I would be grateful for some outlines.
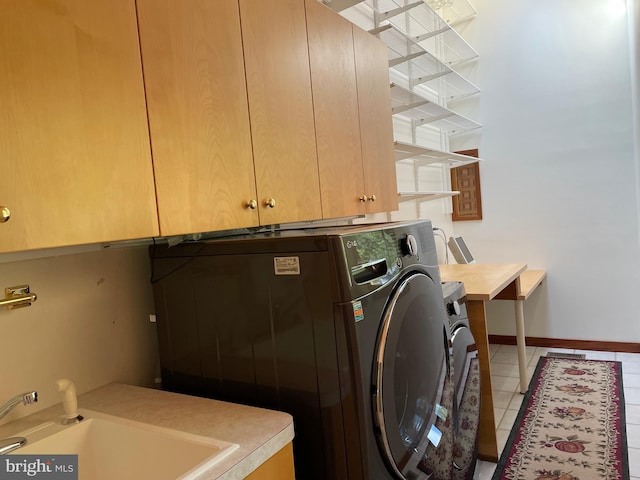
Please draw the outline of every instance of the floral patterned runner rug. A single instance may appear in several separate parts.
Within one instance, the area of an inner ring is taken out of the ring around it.
[[[516,420],[493,476],[492,480],[629,480],[629,474],[621,362],[541,357],[539,361]]]

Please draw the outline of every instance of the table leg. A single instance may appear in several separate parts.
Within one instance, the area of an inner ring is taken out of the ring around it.
[[[520,393],[526,393],[528,387],[527,376],[526,344],[525,340],[524,321],[524,315],[523,300],[516,300],[515,303],[516,325],[516,341],[517,345],[519,369],[520,387]]]
[[[498,453],[491,380],[490,356],[488,338],[488,334],[484,301],[472,300],[467,300],[466,305],[469,318],[470,328],[478,348],[481,379],[481,410],[480,414],[478,458],[496,463],[498,459]]]

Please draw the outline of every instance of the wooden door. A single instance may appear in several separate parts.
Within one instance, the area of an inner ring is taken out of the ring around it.
[[[256,195],[238,4],[237,0],[138,0],[142,59],[144,67],[161,234],[168,235],[245,227],[258,225],[258,210],[248,207],[249,202],[257,199]]]
[[[351,22],[350,22],[316,0],[306,0],[306,11],[317,149],[323,218],[332,218],[352,216],[366,213],[365,206],[366,199],[365,195],[356,81],[355,63]]]
[[[241,17],[248,97],[260,218],[260,224],[273,224],[322,218],[318,168],[316,148],[304,0],[275,0],[269,1],[239,0]],[[264,204],[270,199],[274,200],[273,209]]]
[[[0,176],[0,204],[11,210],[10,221],[0,224],[0,251],[4,252],[155,236],[158,228],[134,0],[61,0],[33,1],[9,0],[0,3],[0,135],[2,166]]]
[[[393,129],[391,117],[391,106],[387,47],[366,31],[354,26],[353,31],[360,120],[362,150],[365,178],[365,190],[368,198],[367,213],[386,212],[398,210],[398,201],[393,140]]]
[[[482,220],[482,210],[480,180],[479,163],[474,163],[450,169],[450,174],[452,190],[459,191],[460,194],[452,198],[452,221],[478,220]],[[473,157],[478,158],[478,149],[473,149],[464,151],[454,152]]]

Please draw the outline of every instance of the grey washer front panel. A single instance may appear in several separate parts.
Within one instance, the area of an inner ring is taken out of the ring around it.
[[[311,480],[412,480],[420,477],[401,469],[402,476],[393,468],[380,440],[380,422],[375,420],[373,392],[378,384],[383,392],[393,390],[394,379],[412,379],[400,361],[389,360],[396,356],[413,359],[405,348],[409,339],[424,337],[424,346],[435,344],[441,349],[428,364],[417,366],[435,386],[426,390],[440,392],[449,372],[444,327],[446,321],[432,229],[429,221],[407,223],[254,234],[174,246],[158,245],[150,248],[163,384],[164,389],[286,411],[294,417],[296,478]],[[382,375],[382,383],[373,381],[376,374],[376,351],[380,349],[382,321],[393,302],[394,306],[388,330],[395,339],[387,338],[382,358],[394,376]],[[421,306],[419,316],[411,315],[413,301],[404,302],[409,291]],[[422,409],[425,418],[420,425],[434,424],[433,411]],[[388,425],[402,425],[405,417],[399,418],[384,421]],[[432,293],[424,294],[420,282],[429,282]],[[416,472],[420,472],[415,458],[406,464]],[[426,431],[418,427],[415,440]],[[396,295],[403,281],[407,285]]]

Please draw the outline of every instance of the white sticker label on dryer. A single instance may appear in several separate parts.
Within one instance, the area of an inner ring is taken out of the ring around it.
[[[442,434],[442,432],[434,425],[432,425],[430,430],[427,436],[430,442],[437,448],[441,440]]]
[[[300,275],[300,264],[299,257],[294,256],[292,257],[274,257],[274,269],[275,275]]]
[[[448,414],[448,410],[440,404],[436,404],[435,411],[436,415],[444,421],[446,421]]]

